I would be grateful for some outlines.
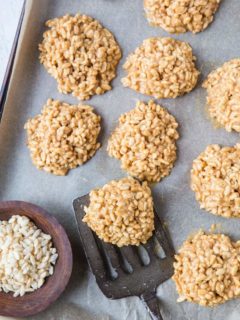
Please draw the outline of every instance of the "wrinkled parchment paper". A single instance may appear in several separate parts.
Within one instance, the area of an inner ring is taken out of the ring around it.
[[[72,320],[146,320],[150,317],[137,297],[112,301],[105,298],[98,288],[88,268],[82,251],[72,208],[72,200],[94,188],[102,185],[113,179],[120,178],[127,174],[121,171],[119,162],[109,157],[106,152],[107,138],[116,125],[120,114],[133,108],[138,98],[147,101],[150,97],[144,96],[122,86],[120,80],[123,76],[122,65],[128,55],[146,38],[154,36],[170,36],[159,28],[150,27],[145,19],[142,0],[34,0],[27,17],[10,92],[0,129],[0,200],[23,200],[32,202],[45,208],[59,220],[65,228],[70,238],[74,253],[74,268],[70,283],[61,298],[44,312],[31,318],[35,320],[45,319]],[[58,177],[38,170],[32,165],[28,150],[25,145],[25,134],[23,127],[27,119],[38,114],[48,98],[60,99],[70,103],[78,103],[77,99],[70,96],[59,94],[55,80],[48,74],[38,60],[38,44],[42,38],[45,20],[67,13],[74,14],[78,12],[88,14],[98,19],[114,33],[122,49],[123,57],[118,69],[118,76],[113,82],[113,90],[101,96],[95,97],[86,103],[92,105],[103,118],[103,128],[101,138],[102,147],[87,164],[70,172],[66,177]],[[201,211],[189,186],[189,172],[192,161],[208,144],[215,143],[226,145],[233,145],[240,139],[236,133],[228,133],[223,129],[214,129],[205,111],[205,93],[200,84],[210,71],[230,59],[240,56],[240,0],[222,0],[222,4],[213,23],[205,32],[195,35],[189,33],[173,37],[190,42],[197,59],[197,65],[201,72],[200,80],[198,86],[193,92],[175,100],[162,100],[158,102],[169,110],[179,122],[181,138],[178,143],[178,159],[171,175],[152,187],[156,203],[160,208],[160,215],[168,227],[176,250],[188,235],[201,227],[208,230],[213,223],[221,224],[221,231],[236,239],[240,239],[240,220],[229,220]],[[177,296],[174,283],[170,280],[159,287],[158,294],[164,319],[173,320],[240,320],[240,300],[232,301],[213,309],[205,308],[185,302],[180,304],[176,303]]]

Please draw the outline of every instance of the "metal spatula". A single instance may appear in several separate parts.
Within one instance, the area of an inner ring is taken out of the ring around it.
[[[84,207],[89,205],[89,195],[85,195],[74,200],[73,204],[81,239],[86,256],[88,262],[91,270],[95,277],[98,285],[106,297],[113,299],[117,299],[132,296],[138,296],[143,301],[153,320],[163,319],[160,312],[156,295],[156,288],[162,283],[171,277],[173,273],[173,262],[174,250],[170,240],[156,212],[155,213],[155,230],[154,234],[147,244],[138,247],[130,246],[119,248],[113,245],[105,243],[96,236],[82,219],[85,214]]]

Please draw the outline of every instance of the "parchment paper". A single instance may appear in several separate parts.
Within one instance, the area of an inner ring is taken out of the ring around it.
[[[59,300],[46,311],[30,319],[86,320],[91,319],[136,320],[146,320],[150,317],[137,297],[112,301],[105,298],[96,285],[94,277],[90,274],[82,251],[72,208],[72,200],[113,179],[117,179],[126,175],[120,168],[120,162],[109,157],[106,152],[107,139],[117,123],[119,115],[135,107],[135,102],[139,99],[146,101],[150,98],[123,87],[120,81],[124,74],[122,67],[127,55],[135,49],[146,38],[154,36],[170,36],[161,29],[150,27],[145,19],[142,0],[34,0],[27,19],[9,96],[0,129],[0,200],[25,200],[41,206],[54,215],[64,226],[70,238],[74,253],[74,268],[71,280],[66,290]],[[56,81],[48,74],[38,60],[38,44],[42,38],[45,20],[67,13],[74,14],[79,11],[99,19],[116,37],[122,49],[123,57],[118,69],[118,76],[113,82],[113,90],[101,96],[94,97],[87,103],[93,106],[103,119],[103,129],[101,137],[102,147],[87,164],[70,172],[66,177],[58,177],[38,170],[32,165],[27,147],[25,145],[25,134],[23,127],[27,119],[39,113],[46,100],[50,97],[72,103],[78,103],[77,99],[70,96],[58,94]],[[190,42],[197,59],[197,65],[202,74],[198,86],[193,92],[175,100],[163,100],[158,102],[169,110],[179,122],[181,138],[178,143],[178,159],[171,175],[153,187],[154,196],[162,218],[168,226],[176,251],[187,236],[201,227],[208,231],[212,223],[221,223],[221,231],[236,239],[240,239],[240,220],[229,220],[201,211],[189,186],[189,173],[193,159],[209,144],[214,143],[225,145],[234,145],[239,139],[237,134],[227,132],[223,129],[215,129],[205,113],[205,93],[200,84],[210,71],[229,59],[240,56],[240,0],[223,0],[214,22],[205,32],[195,35],[189,33],[173,37]],[[240,304],[238,299],[212,309],[205,308],[185,302],[180,304],[176,303],[177,295],[174,284],[170,279],[159,288],[158,293],[164,318],[170,320],[240,320]]]

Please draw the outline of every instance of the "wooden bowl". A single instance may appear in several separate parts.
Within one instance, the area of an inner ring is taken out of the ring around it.
[[[5,202],[0,202],[0,220],[8,220],[13,215],[23,215],[28,217],[44,232],[51,235],[53,243],[59,255],[55,266],[53,275],[49,276],[42,287],[31,293],[27,293],[23,296],[14,298],[12,292],[8,293],[0,292],[0,315],[16,317],[24,317],[39,313],[45,309],[58,298],[65,288],[69,280],[72,270],[72,251],[71,246],[65,231],[55,218],[47,213],[46,211],[39,207],[30,203],[19,201],[9,201]]]

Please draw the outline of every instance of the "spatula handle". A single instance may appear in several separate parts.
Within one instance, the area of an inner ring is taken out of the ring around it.
[[[146,308],[151,316],[152,320],[163,320],[162,316],[161,315],[158,303],[158,300],[155,292],[144,292],[140,297]]]

